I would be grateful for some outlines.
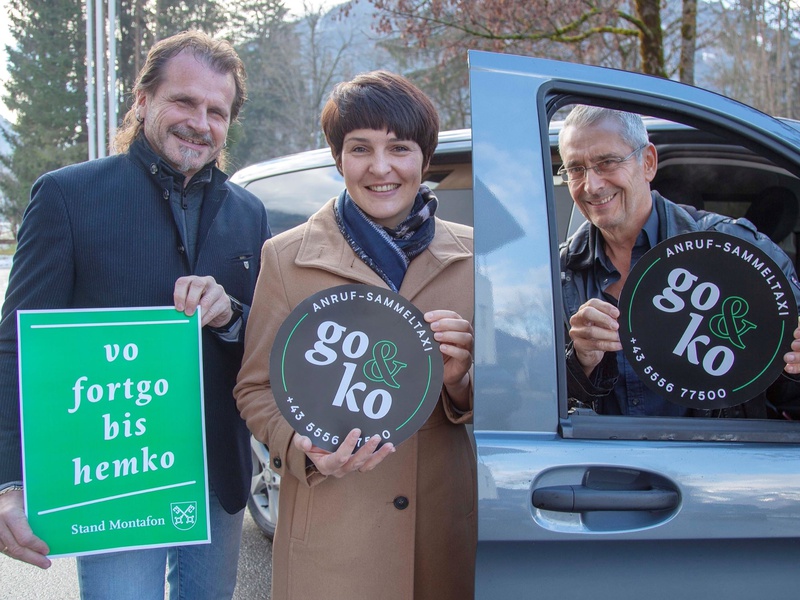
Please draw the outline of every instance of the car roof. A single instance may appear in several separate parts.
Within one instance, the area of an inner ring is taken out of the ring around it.
[[[231,181],[241,185],[250,181],[278,174],[282,174],[315,168],[331,166],[335,164],[329,148],[325,147],[320,149],[306,151],[274,158],[254,164],[239,170],[231,177]],[[438,146],[436,152],[437,156],[442,154],[467,151],[471,150],[471,129],[456,130],[440,132]]]
[[[251,181],[276,175],[316,168],[333,166],[335,162],[328,147],[312,150],[304,151],[267,160],[242,168],[232,175],[231,182],[244,185]],[[465,152],[471,150],[471,129],[460,129],[440,132],[438,146],[436,152],[437,157],[451,153]],[[655,140],[660,141],[659,134],[694,130],[690,126],[658,118],[644,117],[648,133],[657,135]],[[551,147],[556,147],[558,134],[563,125],[563,120],[555,120],[550,123],[549,131]],[[781,118],[780,120],[800,131],[800,121]]]

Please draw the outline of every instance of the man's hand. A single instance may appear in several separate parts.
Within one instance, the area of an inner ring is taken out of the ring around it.
[[[332,453],[314,446],[308,437],[295,434],[292,441],[295,447],[304,452],[313,463],[321,474],[340,478],[355,471],[363,473],[372,470],[390,454],[395,451],[393,443],[385,443],[377,452],[375,451],[380,441],[380,436],[374,435],[357,452],[353,453],[361,433],[360,429],[353,429],[347,436],[337,450]]]
[[[32,533],[24,512],[23,491],[10,491],[0,496],[0,550],[6,555],[16,559],[45,569],[51,566],[51,562],[46,556],[49,552],[49,548],[46,543]]]
[[[790,374],[800,374],[800,317],[799,320],[799,326],[794,330],[793,335],[794,338],[791,345],[792,351],[784,355],[784,360],[786,364],[784,368],[785,371]]]
[[[202,306],[202,326],[221,327],[226,326],[233,316],[230,299],[221,285],[217,284],[214,278],[210,276],[201,277],[197,276],[180,277],[175,283],[173,297],[176,310],[183,312],[188,316],[193,316],[198,306]]]
[[[573,342],[576,357],[583,368],[585,373],[588,377],[601,361],[605,352],[614,352],[622,350],[618,330],[619,310],[611,304],[598,299],[589,299],[570,319],[570,328],[569,335]]]

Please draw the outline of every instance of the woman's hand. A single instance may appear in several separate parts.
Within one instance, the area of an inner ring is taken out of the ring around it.
[[[340,478],[354,471],[365,472],[372,470],[389,455],[395,451],[394,445],[390,442],[385,444],[379,449],[375,451],[381,439],[379,435],[372,436],[357,452],[353,453],[362,432],[356,428],[349,433],[336,451],[331,453],[313,445],[310,438],[297,434],[293,436],[293,444],[311,460],[321,474]]]
[[[440,345],[440,350],[444,358],[444,384],[450,397],[459,409],[468,410],[469,394],[469,371],[473,363],[474,332],[471,323],[465,320],[456,312],[447,310],[434,310],[425,314],[425,320],[430,323],[436,340]]]

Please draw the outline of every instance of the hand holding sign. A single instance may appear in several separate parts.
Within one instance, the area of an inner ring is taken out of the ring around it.
[[[611,304],[600,299],[590,298],[570,319],[570,327],[569,334],[572,341],[576,356],[586,375],[589,376],[601,361],[606,352],[614,352],[622,350],[620,342],[618,328],[619,309]]]
[[[226,294],[224,288],[211,276],[193,276],[182,277],[176,280],[173,293],[173,300],[176,310],[183,312],[188,316],[192,316],[198,308],[202,307],[202,326],[222,327],[230,321],[232,314],[230,297]]]
[[[309,437],[297,434],[293,439],[294,446],[304,452],[314,464],[319,472],[324,475],[340,478],[354,471],[367,472],[376,467],[385,457],[394,452],[394,445],[388,442],[379,447],[381,435],[374,435],[356,451],[356,446],[361,440],[361,430],[356,428],[349,433],[335,452],[329,452],[313,445]]]
[[[0,543],[3,553],[18,560],[46,569],[53,563],[45,556],[51,552],[45,542],[33,534],[25,515],[24,509],[23,492],[14,490],[0,495]]]
[[[676,236],[659,244],[642,257],[631,272],[620,297],[620,339],[630,364],[649,388],[675,403],[699,409],[714,409],[734,406],[755,397],[777,378],[784,366],[784,356],[791,348],[793,333],[798,324],[797,307],[790,283],[775,262],[758,247],[739,238],[717,232],[707,231]]]
[[[444,369],[443,380],[450,396],[456,403],[462,398],[465,404],[468,399],[470,381],[468,374],[473,362],[474,331],[470,322],[463,319],[455,311],[443,310],[436,310],[425,313],[425,318],[435,333],[433,338],[440,344],[439,348],[444,356]],[[461,407],[465,411],[469,408],[465,405]]]
[[[800,374],[800,320],[799,318],[798,326],[793,333],[793,340],[791,346],[791,352],[784,355],[784,360],[786,364],[784,369],[787,373],[795,375]]]

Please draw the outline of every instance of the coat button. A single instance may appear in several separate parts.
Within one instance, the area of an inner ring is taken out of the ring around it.
[[[273,459],[273,464],[276,469],[280,469],[282,465],[282,462],[280,458],[278,457],[274,458]]]
[[[158,171],[158,166],[155,164],[151,164],[150,169],[151,174],[156,174]]]
[[[165,200],[169,199],[170,195],[170,191],[167,189],[163,189],[163,197]]]
[[[399,510],[405,510],[409,505],[409,499],[403,496],[399,496],[394,499],[393,503],[395,508]]]
[[[185,252],[185,248],[183,245],[179,245],[181,246],[178,246],[178,250],[180,254],[184,254]]]

